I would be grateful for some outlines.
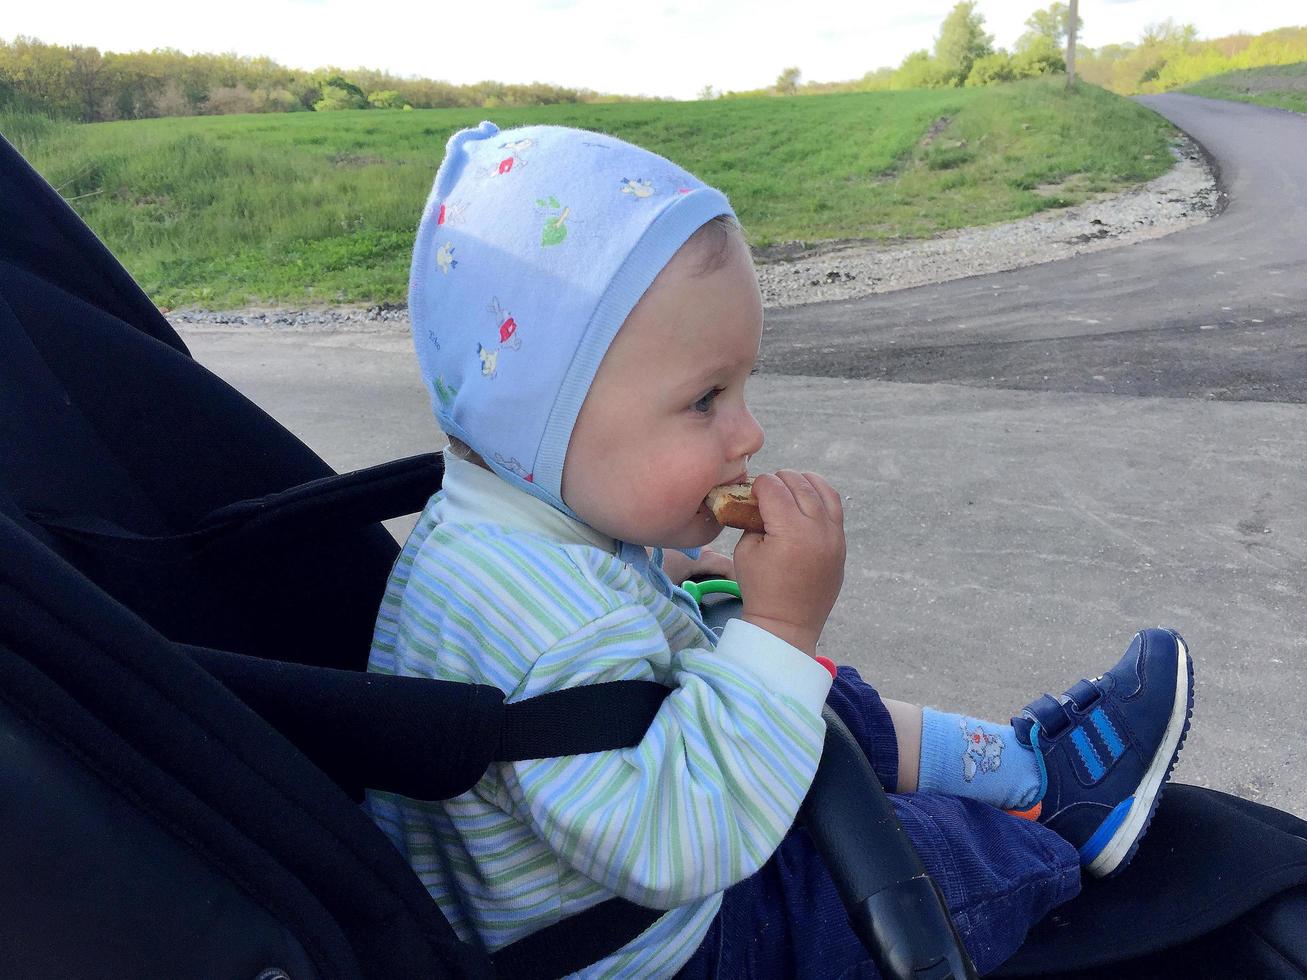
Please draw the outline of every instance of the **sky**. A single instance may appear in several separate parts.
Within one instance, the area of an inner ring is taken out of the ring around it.
[[[768,87],[787,66],[799,66],[804,81],[849,80],[879,66],[896,66],[912,50],[930,47],[954,0],[913,0],[896,3],[855,0],[474,0],[460,4],[403,0],[221,0],[213,4],[170,0],[43,0],[7,0],[0,37],[30,36],[51,43],[124,51],[170,47],[186,52],[225,52],[268,57],[291,68],[369,67],[401,76],[438,78],[461,84],[490,79],[506,82],[544,82],[622,94],[692,98],[707,85],[721,91]],[[1137,40],[1144,26],[1170,18],[1195,25],[1201,38],[1307,24],[1303,0],[1080,0],[1084,44],[1092,47]],[[997,45],[1011,48],[1031,12],[1052,0],[980,0],[978,8]]]

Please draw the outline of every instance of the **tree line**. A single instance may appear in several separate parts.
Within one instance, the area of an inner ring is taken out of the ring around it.
[[[883,67],[848,82],[802,83],[799,67],[786,68],[769,89],[720,93],[706,85],[699,98],[810,94],[984,85],[1066,71],[1064,51],[1069,23],[1069,7],[1060,1],[1032,13],[1025,23],[1026,30],[1010,52],[994,45],[975,0],[957,2],[943,22],[932,48],[910,52],[897,68]],[[1285,27],[1258,35],[1239,34],[1206,41],[1198,40],[1196,27],[1169,20],[1147,26],[1136,43],[1111,44],[1095,49],[1077,45],[1077,74],[1086,81],[1125,95],[1169,90],[1229,71],[1307,61],[1307,27]],[[1084,29],[1083,17],[1077,17],[1077,36]]]
[[[955,5],[942,23],[932,49],[913,50],[897,68],[885,67],[869,71],[862,78],[843,82],[801,82],[801,70],[796,65],[783,70],[771,88],[740,92],[731,91],[719,93],[706,85],[699,98],[750,97],[769,94],[784,95],[812,95],[836,92],[895,90],[988,85],[1066,71],[1063,52],[1069,12],[1065,3],[1055,2],[1047,9],[1036,11],[1026,21],[1027,31],[1018,39],[1012,52],[994,46],[993,36],[984,30],[984,17],[977,9],[979,0],[963,0]]]
[[[979,86],[1066,71],[1063,49],[1068,28],[1069,10],[1066,4],[1057,1],[1047,9],[1034,12],[1025,22],[1027,29],[1017,41],[1012,52],[994,46],[993,36],[984,30],[984,18],[977,10],[977,0],[964,0],[955,5],[942,23],[932,51],[924,49],[910,53],[895,72],[880,74],[885,88],[894,89],[961,86]],[[1078,19],[1077,31],[1083,28],[1083,19]]]
[[[1135,94],[1167,91],[1234,70],[1307,62],[1307,27],[1286,27],[1255,35],[1240,34],[1204,41],[1198,40],[1195,26],[1167,21],[1146,27],[1138,42],[1077,51],[1077,72],[1086,80],[1122,94]]]
[[[221,54],[187,54],[170,49],[124,53],[101,52],[95,47],[54,45],[21,35],[11,42],[0,39],[0,108],[33,111],[86,122],[166,116],[382,108],[486,107],[631,101],[639,99],[541,83],[511,84],[488,80],[462,86],[439,80],[400,78],[378,70],[326,68],[309,71],[287,68],[268,58]],[[1064,50],[1070,10],[1062,1],[1032,13],[1011,52],[994,45],[976,0],[961,0],[944,19],[932,48],[911,52],[897,68],[880,68],[847,82],[803,83],[799,67],[784,68],[771,88],[723,93],[705,85],[699,99],[985,85],[1065,71]],[[1233,70],[1307,61],[1307,27],[1286,27],[1255,36],[1241,34],[1201,42],[1193,25],[1167,21],[1147,27],[1138,42],[1077,49],[1078,73],[1084,80],[1122,94],[1164,91]]]
[[[7,108],[41,112],[85,122],[191,115],[382,108],[486,107],[627,101],[624,97],[542,83],[515,84],[487,81],[462,86],[431,79],[406,79],[371,69],[344,70],[332,67],[309,71],[287,68],[267,57],[246,57],[233,54],[187,54],[170,49],[124,53],[100,52],[96,47],[50,45],[34,38],[20,36],[10,43],[0,38],[0,111]]]

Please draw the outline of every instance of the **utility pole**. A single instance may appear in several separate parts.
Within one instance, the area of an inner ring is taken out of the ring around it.
[[[1075,58],[1078,15],[1078,0],[1069,0],[1069,7],[1067,31],[1066,68],[1068,89],[1073,88],[1075,83]]]

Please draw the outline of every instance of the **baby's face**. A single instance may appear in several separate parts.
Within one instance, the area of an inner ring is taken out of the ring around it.
[[[742,481],[747,473],[748,458],[761,447],[764,433],[745,405],[744,388],[757,357],[762,329],[762,306],[752,261],[740,234],[730,234],[725,259],[715,271],[703,272],[705,257],[718,240],[709,234],[692,240],[676,254],[625,321],[600,366],[571,436],[563,477],[563,500],[587,523],[606,534],[636,544],[684,548],[700,546],[713,540],[721,530],[702,500],[715,485]]]

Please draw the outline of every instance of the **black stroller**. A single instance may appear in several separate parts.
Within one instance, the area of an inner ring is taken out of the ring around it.
[[[623,944],[659,914],[615,899],[489,956],[456,937],[405,862],[356,804],[365,785],[430,799],[460,794],[494,761],[573,754],[636,743],[665,692],[653,683],[602,685],[505,705],[498,689],[364,674],[373,620],[397,547],[379,521],[421,509],[443,474],[439,456],[421,456],[342,476],[241,395],[192,361],[185,345],[104,246],[9,144],[0,139],[0,967],[3,977],[426,978],[448,976],[557,977],[576,970]],[[1039,925],[1002,974],[1053,977],[1307,977],[1307,822],[1218,792],[1175,785],[1166,794],[1147,843],[1126,874],[1086,890]],[[835,719],[802,820],[826,859],[858,933],[887,977],[973,976],[937,896],[857,747]]]

